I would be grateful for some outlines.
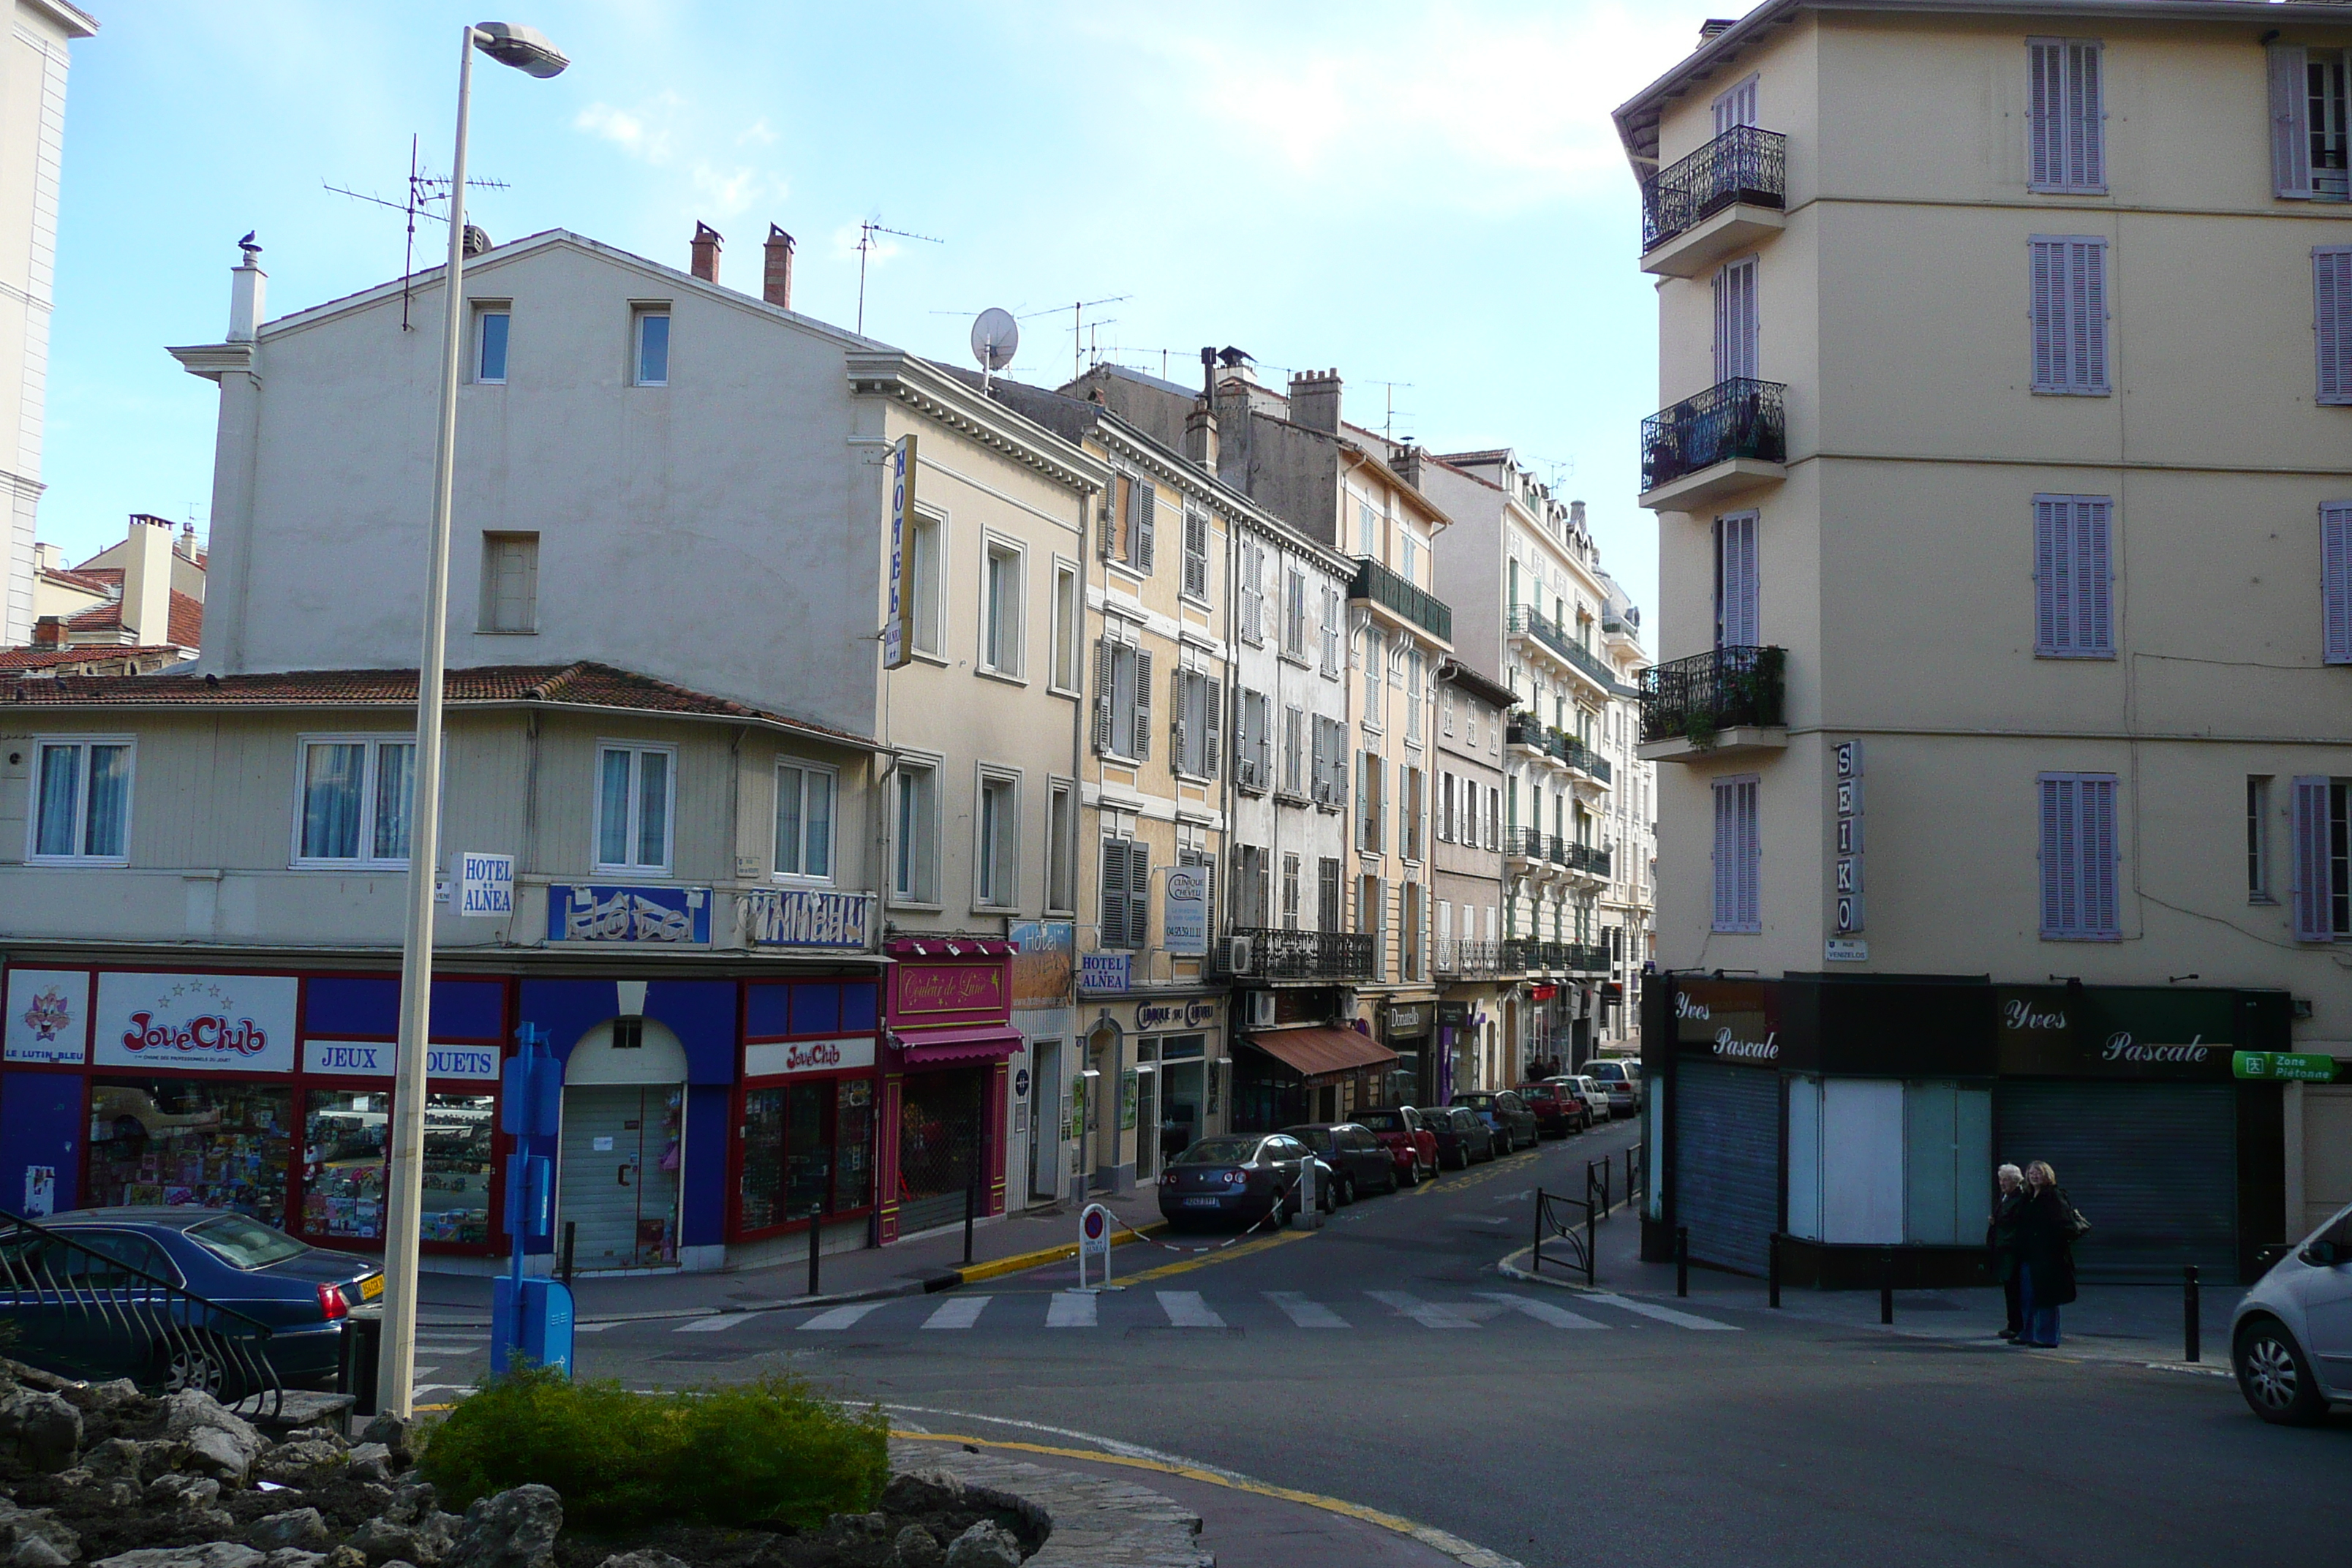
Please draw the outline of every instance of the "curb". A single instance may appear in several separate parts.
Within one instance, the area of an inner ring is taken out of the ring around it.
[[[926,1292],[950,1289],[1025,1270],[1076,1257],[1080,1244],[1072,1242],[944,1272],[923,1284]],[[1165,1220],[1137,1227],[1120,1223],[1120,1233],[1111,1238],[1113,1247],[1144,1240],[1169,1228]]]

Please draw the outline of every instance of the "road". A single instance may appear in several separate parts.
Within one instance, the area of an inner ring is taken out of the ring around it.
[[[2276,1430],[2252,1419],[2226,1379],[1896,1336],[1734,1307],[1554,1290],[1502,1279],[1491,1265],[1527,1234],[1533,1187],[1580,1188],[1583,1161],[1632,1142],[1631,1128],[1599,1131],[1343,1211],[1321,1231],[1256,1238],[1210,1255],[1121,1247],[1116,1294],[1076,1296],[1067,1265],[946,1293],[824,1310],[781,1311],[612,1327],[581,1340],[581,1371],[646,1386],[737,1379],[783,1367],[891,1408],[898,1425],[1091,1451],[1108,1439],[1400,1515],[1528,1564],[1864,1564],[2307,1565],[2345,1560],[2345,1477],[2352,1472],[2352,1417],[2315,1431]],[[437,1376],[470,1378],[479,1364],[453,1341]],[[1275,1559],[1219,1547],[1228,1565]]]

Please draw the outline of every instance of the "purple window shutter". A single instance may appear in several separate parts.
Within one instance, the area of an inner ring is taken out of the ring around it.
[[[2083,805],[2081,879],[2083,893],[2082,929],[2086,935],[2119,935],[2116,805],[2117,782],[2113,779],[2084,779],[2078,787]]]
[[[1738,910],[1740,929],[1752,931],[1760,930],[1760,837],[1759,818],[1759,783],[1752,779],[1738,784],[1736,796],[1741,839]]]
[[[2061,168],[2060,107],[2063,93],[2063,45],[2056,40],[2032,40],[2028,43],[2030,79],[2029,181],[2032,187],[2042,188],[2058,184]]]
[[[1712,785],[1715,822],[1713,858],[1714,885],[1714,909],[1713,930],[1723,931],[1732,930],[1737,919],[1736,879],[1737,857],[1735,797],[1737,785],[1719,780]]]
[[[2082,625],[2083,643],[2080,652],[2113,655],[2112,614],[2112,573],[2110,538],[2111,502],[2103,498],[2080,500],[2076,503],[2078,538],[2082,545],[2081,572],[2084,613]]]
[[[2352,501],[2324,504],[2321,510],[2324,608],[2324,661],[2330,664],[2352,664]]]
[[[2063,241],[2037,239],[2031,243],[2032,321],[2032,388],[2039,392],[2063,389],[2060,272],[2063,267]]]
[[[2041,496],[2034,499],[2034,557],[2035,652],[2046,658],[2058,652],[2059,520],[2063,502],[2053,497]]]
[[[2067,184],[2074,189],[2096,190],[2104,187],[2102,60],[2101,46],[2094,41],[2078,41],[2067,45]]]
[[[2307,117],[2308,93],[2305,49],[2300,45],[2272,44],[2267,50],[2274,195],[2285,199],[2310,199],[2313,195]]]
[[[2314,247],[2315,324],[2317,363],[2317,401],[2328,405],[2352,405],[2352,247]]]
[[[2292,781],[2293,898],[2295,939],[2304,942],[2333,942],[2331,858],[2329,853],[2330,780],[2324,776],[2297,776]]]
[[[2074,780],[2065,775],[2044,775],[2040,781],[2042,798],[2042,924],[2043,936],[2068,937],[2079,934],[2079,884],[2076,869],[2076,791]]]
[[[2108,389],[2107,356],[2106,244],[2103,239],[2084,242],[2079,247],[2075,262],[2080,273],[2081,314],[2075,325],[2082,349],[2074,368],[2077,389],[2104,392]]]

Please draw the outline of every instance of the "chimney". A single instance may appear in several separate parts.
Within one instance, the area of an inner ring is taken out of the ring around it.
[[[1390,463],[1391,468],[1409,485],[1417,490],[1422,486],[1424,450],[1409,440],[1391,453]]]
[[[1219,440],[1217,421],[1213,409],[1211,397],[1205,393],[1194,402],[1186,418],[1184,436],[1184,454],[1188,460],[1213,477],[1217,474]]]
[[[1336,368],[1322,372],[1304,372],[1294,374],[1289,381],[1290,419],[1298,425],[1336,434],[1340,425],[1342,381]]]
[[[131,521],[123,573],[121,620],[125,637],[134,646],[158,646],[168,642],[174,529],[171,522],[136,514]]]
[[[230,342],[253,342],[264,309],[266,277],[257,260],[261,249],[250,233],[240,242],[241,260],[233,272],[231,320],[226,340]]]
[[[1587,531],[1586,514],[1586,504],[1581,499],[1570,502],[1570,523],[1571,530],[1580,533]]]
[[[1699,34],[1699,44],[1703,47],[1736,25],[1736,19],[1710,18],[1702,22]]]
[[[772,223],[765,247],[762,297],[766,302],[782,309],[791,309],[794,242],[793,237]]]
[[[691,273],[698,279],[716,285],[719,279],[719,258],[722,237],[705,223],[698,222],[691,245]]]
[[[34,626],[31,646],[37,648],[59,648],[66,646],[66,628],[64,616],[47,616],[38,618]]]

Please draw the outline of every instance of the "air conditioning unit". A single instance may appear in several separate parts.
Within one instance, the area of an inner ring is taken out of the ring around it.
[[[1244,994],[1248,996],[1247,1026],[1253,1029],[1273,1027],[1276,1022],[1276,994],[1271,991],[1255,991]]]
[[[1227,937],[1225,941],[1225,968],[1228,973],[1237,975],[1249,974],[1252,956],[1252,944],[1250,939],[1244,937]]]

